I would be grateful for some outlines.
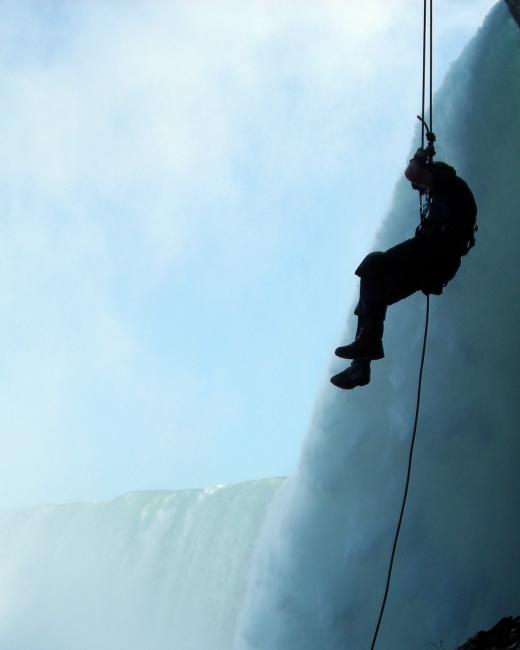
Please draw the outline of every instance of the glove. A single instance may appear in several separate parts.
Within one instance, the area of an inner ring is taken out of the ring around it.
[[[412,160],[419,162],[421,165],[425,165],[427,162],[429,154],[427,149],[420,147],[420,149],[419,147],[414,155]],[[427,146],[430,147],[430,145]]]

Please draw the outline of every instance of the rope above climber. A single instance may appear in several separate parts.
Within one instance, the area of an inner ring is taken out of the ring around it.
[[[352,360],[351,365],[345,370],[333,376],[330,381],[339,388],[350,389],[368,384],[371,376],[371,362],[384,357],[383,339],[383,328],[388,306],[408,297],[417,291],[439,295],[457,272],[461,263],[461,257],[468,253],[475,241],[477,206],[473,195],[467,183],[457,175],[456,170],[445,162],[433,162],[435,135],[427,128],[428,146],[419,148],[403,173],[414,188],[427,200],[421,202],[421,221],[413,237],[383,252],[373,252],[366,256],[354,273],[360,277],[360,295],[354,314],[359,318],[355,339],[352,343],[337,348],[335,354],[340,358]]]

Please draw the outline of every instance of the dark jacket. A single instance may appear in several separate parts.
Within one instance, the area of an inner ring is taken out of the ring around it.
[[[441,162],[435,162],[429,168],[434,178],[434,184],[430,194],[430,203],[416,231],[416,235],[428,241],[433,245],[442,247],[448,253],[460,256],[465,255],[474,244],[474,235],[476,228],[477,207],[473,194],[465,181],[457,175],[453,167]]]

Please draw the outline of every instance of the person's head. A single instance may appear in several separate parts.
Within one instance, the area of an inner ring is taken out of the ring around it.
[[[435,161],[428,166],[432,171],[441,173],[446,175],[453,176],[457,176],[456,171],[454,167],[444,162],[440,161]]]

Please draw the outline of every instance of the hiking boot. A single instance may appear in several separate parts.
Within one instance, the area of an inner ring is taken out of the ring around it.
[[[370,381],[371,374],[370,365],[370,361],[362,359],[357,359],[352,362],[350,367],[340,373],[337,374],[330,378],[331,383],[339,388],[346,389],[352,389],[358,386],[362,386],[367,385]]]
[[[335,352],[336,356],[345,359],[351,359],[378,360],[384,358],[384,348],[381,340],[364,340],[360,339],[348,345],[336,348]]]
[[[335,350],[335,354],[342,359],[367,359],[372,362],[378,359],[382,359],[385,355],[383,348],[383,321],[364,317],[359,317],[358,326],[356,334],[356,340],[348,345],[343,345]]]

